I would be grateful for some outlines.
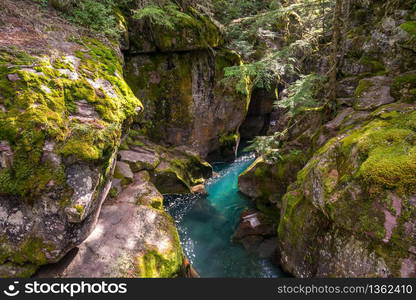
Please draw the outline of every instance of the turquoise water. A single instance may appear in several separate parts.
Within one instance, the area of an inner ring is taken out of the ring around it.
[[[184,251],[190,260],[192,264],[202,277],[210,277],[223,278],[227,277],[238,278],[282,277],[282,273],[270,261],[250,255],[238,244],[232,243],[231,238],[237,225],[242,211],[253,206],[253,202],[238,191],[238,177],[254,160],[253,155],[247,154],[240,157],[232,163],[226,164],[214,164],[214,170],[219,173],[218,177],[209,180],[206,185],[208,196],[194,195],[175,195],[166,197],[166,209],[175,219]]]

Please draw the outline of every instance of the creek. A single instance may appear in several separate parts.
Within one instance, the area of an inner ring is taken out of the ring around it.
[[[218,176],[210,179],[206,182],[206,188],[208,195],[172,195],[166,196],[166,210],[174,217],[184,251],[193,266],[202,277],[228,278],[270,278],[285,276],[282,272],[268,260],[250,254],[240,245],[232,242],[232,236],[238,224],[240,216],[243,210],[254,207],[254,202],[239,192],[238,185],[238,177],[254,160],[254,156],[250,154],[243,154],[231,163],[214,163],[213,167]]]

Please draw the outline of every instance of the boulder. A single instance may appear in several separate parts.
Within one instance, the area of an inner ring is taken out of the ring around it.
[[[200,185],[196,185],[191,188],[191,192],[197,194],[207,194],[207,192],[205,188],[205,185],[203,184],[198,184]]]
[[[246,170],[239,176],[238,181],[239,188],[241,192],[254,200],[258,209],[268,214],[276,215],[278,217],[281,205],[281,197],[285,194],[288,184],[294,180],[297,172],[302,168],[306,161],[306,155],[300,151],[294,151],[283,156],[282,160],[275,164],[270,164],[264,161],[263,157],[260,157]]]
[[[416,258],[412,252],[415,242],[415,198],[416,174],[415,163],[415,138],[414,123],[416,115],[416,106],[402,104],[392,104],[383,107],[372,113],[370,119],[334,137],[315,153],[306,166],[298,173],[296,182],[291,186],[283,198],[280,222],[278,232],[282,266],[287,271],[298,277],[412,277],[416,276]]]
[[[355,92],[355,98],[354,109],[359,110],[371,110],[386,104],[390,103],[395,102],[395,99],[391,96],[390,92],[392,81],[391,79],[384,76],[376,76],[374,77],[362,79],[359,83],[357,88]]]
[[[14,6],[4,13],[10,15],[10,22],[4,26],[14,26],[22,32],[33,32],[33,20],[27,20],[28,16],[38,15],[37,33],[30,37],[30,48],[14,39],[9,39],[7,46],[2,48],[0,55],[1,65],[7,67],[0,67],[0,91],[2,108],[0,114],[0,277],[12,277],[31,276],[41,265],[57,262],[69,251],[85,239],[94,227],[102,203],[109,191],[114,164],[116,159],[115,154],[122,135],[122,124],[136,116],[141,103],[134,95],[120,74],[123,74],[123,63],[117,45],[84,36],[81,30],[57,16],[50,19],[39,13],[39,8],[35,3],[30,2],[22,6]],[[79,41],[68,40],[68,32],[79,36]],[[18,20],[11,15],[25,16]]]
[[[243,246],[249,253],[257,255],[262,258],[269,258],[275,254],[277,248],[276,227],[272,220],[262,213],[255,210],[249,210],[242,213],[238,227],[233,236],[233,241],[243,244]]]
[[[98,223],[90,235],[82,244],[78,246],[75,254],[59,263],[42,270],[37,276],[42,277],[94,277],[103,278],[138,277],[147,278],[160,277],[164,278],[182,275],[183,255],[174,221],[163,209],[160,201],[162,197],[148,180],[148,174],[138,174],[135,181],[124,189],[117,198],[110,201],[106,201],[102,207]],[[150,200],[148,191],[155,191],[157,200]],[[156,202],[159,208],[154,208]]]
[[[133,130],[129,133],[121,147],[124,149],[119,152],[119,157],[122,161],[117,162],[127,170],[128,179],[125,175],[120,175],[116,167],[115,177],[122,180],[121,184],[129,183],[135,177],[137,172],[141,173],[141,171],[147,170],[151,180],[162,194],[173,194],[190,193],[193,186],[203,184],[204,180],[212,175],[212,167],[195,153],[186,147],[167,148],[154,143]],[[116,186],[114,190],[119,190]],[[116,180],[115,184],[119,183]]]

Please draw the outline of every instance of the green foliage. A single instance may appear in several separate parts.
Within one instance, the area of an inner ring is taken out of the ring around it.
[[[34,2],[38,3],[40,6],[45,7],[48,5],[48,0],[34,0]]]
[[[135,11],[134,16],[135,19],[145,19],[149,20],[151,24],[154,24],[167,27],[171,29],[175,28],[174,27],[174,24],[171,19],[166,10],[156,5],[152,4],[140,9]]]
[[[259,154],[263,156],[265,162],[273,164],[283,159],[282,155],[280,147],[281,147],[281,139],[284,134],[285,133],[277,132],[270,136],[258,136],[251,142],[250,146],[246,147],[244,151],[255,151]]]
[[[236,87],[237,91],[243,94],[247,94],[247,77],[251,79],[253,86],[257,87],[262,88],[270,89],[275,82],[275,77],[272,69],[268,68],[263,60],[255,63],[248,64],[244,64],[240,66],[236,66],[228,67],[224,68],[224,76],[223,83],[228,84],[232,82],[237,82]]]
[[[223,23],[226,24],[230,22],[234,19],[236,19],[242,16],[251,16],[270,8],[276,7],[280,1],[274,0],[255,1],[251,0],[213,0],[213,8],[216,18]]]
[[[109,35],[114,36],[118,34],[118,30],[116,24],[116,19],[113,13],[116,3],[114,0],[103,0],[99,1],[95,0],[80,0],[76,5],[71,12],[70,20],[76,23],[87,27],[93,30],[98,32],[102,32]]]
[[[288,96],[284,98],[280,101],[276,102],[276,106],[282,108],[288,109],[291,115],[295,115],[302,111],[309,110],[317,107],[319,104],[317,96],[323,87],[323,83],[325,82],[325,77],[315,74],[311,74],[307,75],[301,75],[299,80],[298,80],[293,84],[289,86],[288,91]]]
[[[175,24],[185,21],[192,22],[192,17],[185,13],[181,11],[179,6],[175,4],[169,3],[170,4],[162,5],[150,4],[140,9],[134,11],[133,17],[138,20],[142,19],[147,20],[153,25],[158,25],[172,30],[175,29]]]
[[[400,28],[407,32],[411,35],[415,37],[416,37],[416,21],[408,21],[410,22],[406,22],[400,25]]]

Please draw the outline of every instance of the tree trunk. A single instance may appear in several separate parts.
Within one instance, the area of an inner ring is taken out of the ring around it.
[[[340,46],[342,26],[343,21],[342,20],[342,0],[336,0],[334,11],[333,22],[332,52],[330,59],[329,86],[329,94],[328,96],[331,106],[335,103],[336,99],[337,79],[337,74],[339,69],[340,63]]]

